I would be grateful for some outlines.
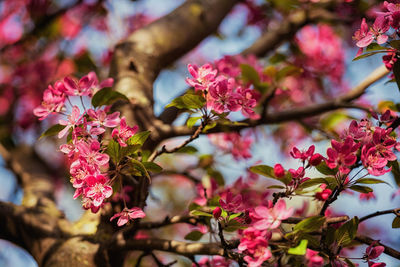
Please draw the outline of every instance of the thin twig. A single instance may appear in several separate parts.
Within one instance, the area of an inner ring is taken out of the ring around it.
[[[378,211],[365,216],[360,218],[359,221],[360,222],[361,222],[374,217],[387,214],[391,214],[391,213],[395,214],[395,215],[400,217],[400,208],[394,208],[396,209],[391,209],[382,211]]]

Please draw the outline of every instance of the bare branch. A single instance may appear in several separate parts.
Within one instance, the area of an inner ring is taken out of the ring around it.
[[[394,208],[396,209],[391,209],[382,211],[378,211],[365,216],[360,218],[359,221],[360,222],[361,222],[374,217],[383,215],[388,214],[395,214],[396,216],[400,216],[400,208]]]

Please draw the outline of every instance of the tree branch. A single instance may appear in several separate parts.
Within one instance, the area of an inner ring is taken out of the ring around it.
[[[374,217],[387,214],[391,214],[392,213],[396,215],[396,216],[400,216],[400,208],[394,208],[396,209],[391,209],[382,211],[378,211],[365,216],[360,218],[359,220],[360,224],[361,222]]]

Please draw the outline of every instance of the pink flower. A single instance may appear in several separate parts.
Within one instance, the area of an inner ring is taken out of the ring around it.
[[[82,120],[83,116],[80,113],[80,109],[76,106],[75,106],[72,108],[71,115],[68,116],[68,121],[63,120],[59,120],[59,124],[67,126],[64,129],[59,132],[58,137],[59,138],[61,138],[66,135],[70,128],[74,129],[75,127],[76,126],[82,124]]]
[[[65,94],[60,90],[60,82],[56,82],[54,89],[50,84],[48,87],[44,92],[43,95],[43,100],[40,106],[35,108],[33,112],[35,116],[39,117],[39,121],[44,119],[49,115],[54,112],[60,112],[64,106],[65,98]]]
[[[359,143],[355,143],[351,137],[347,137],[343,142],[339,142],[335,140],[331,141],[332,148],[328,148],[327,151],[328,159],[326,159],[327,166],[332,169],[339,167],[339,171],[343,174],[346,174],[350,172],[350,167],[356,162],[357,158],[356,153],[359,148],[361,144]]]
[[[108,78],[99,83],[99,81],[95,72],[91,71],[93,72],[89,72],[87,76],[88,76],[89,80],[92,81],[92,82],[89,95],[90,97],[97,93],[100,90],[107,87],[112,87],[114,82],[113,78]]]
[[[313,155],[312,155],[309,160],[309,164],[312,166],[316,166],[319,165],[324,158],[321,154],[317,153]]]
[[[227,191],[224,195],[223,193],[219,201],[219,202],[222,208],[227,211],[233,212],[235,213],[244,211],[244,208],[242,204],[242,196],[239,194],[234,197],[231,191]]]
[[[260,115],[256,113],[255,114],[254,108],[256,107],[258,98],[259,98],[259,94],[254,90],[247,88],[238,87],[237,89],[237,93],[240,97],[238,98],[237,103],[241,107],[241,111],[244,116],[251,119],[259,119]]]
[[[371,31],[374,35],[376,39],[378,44],[382,44],[386,42],[388,40],[388,36],[383,34],[385,33],[389,30],[390,26],[390,21],[388,17],[381,15],[376,18],[371,30]]]
[[[88,125],[92,126],[92,128],[90,132],[94,135],[98,135],[104,133],[105,129],[101,127],[103,126],[106,127],[113,128],[119,125],[120,123],[120,112],[115,112],[111,114],[107,115],[105,111],[101,109],[100,109],[96,111],[90,108],[87,112],[90,117],[92,120],[88,122]],[[98,128],[93,128],[96,127]]]
[[[97,170],[100,167],[105,165],[108,164],[110,157],[106,154],[101,153],[100,150],[101,147],[99,142],[95,139],[91,139],[89,144],[88,142],[82,141],[77,143],[76,147],[79,152],[79,157],[90,165],[91,167],[92,168]]]
[[[374,193],[372,192],[368,192],[370,193],[360,193],[359,198],[359,199],[363,201],[363,200],[367,201],[371,199],[376,199],[376,197]]]
[[[122,226],[126,224],[131,220],[137,219],[138,218],[142,218],[146,216],[146,214],[140,208],[136,207],[135,207],[131,209],[126,208],[121,212],[116,214],[112,217],[110,218],[110,222],[111,221],[116,218],[119,217],[118,222],[117,220],[117,225],[121,227]]]
[[[193,78],[186,78],[186,82],[191,86],[195,88],[195,90],[203,90],[201,91],[207,90],[209,86],[214,80],[217,74],[217,70],[214,70],[211,64],[206,64],[202,66],[199,68],[195,65],[188,64],[188,69]]]
[[[332,191],[333,190],[325,188],[328,186],[326,184],[322,184],[321,183],[320,188],[321,191],[316,193],[315,196],[316,199],[322,201],[326,201],[332,193]]]
[[[361,48],[365,47],[372,43],[373,39],[374,41],[374,36],[372,32],[368,30],[370,29],[369,28],[365,20],[365,18],[364,17],[361,23],[361,28],[355,32],[354,36],[353,38],[357,41],[356,45]]]
[[[258,230],[274,229],[278,228],[282,220],[289,218],[293,213],[293,208],[286,209],[286,204],[284,200],[280,199],[273,207],[257,206],[254,211],[250,212],[250,217],[254,220],[253,227]]]
[[[75,80],[69,77],[65,77],[64,79],[65,93],[70,96],[82,96],[91,94],[90,90],[91,86],[92,88],[93,80],[90,79],[88,75],[82,77],[79,81],[75,81]]]
[[[385,170],[384,168],[385,168],[388,162],[385,158],[380,155],[377,150],[376,147],[372,147],[368,150],[366,145],[362,148],[361,155],[361,159],[363,163],[363,164],[371,175],[380,176],[390,171],[391,167],[390,168]]]
[[[283,177],[284,175],[285,177],[285,171],[282,165],[280,164],[275,164],[274,169],[274,175],[279,178]]]
[[[268,248],[268,240],[271,238],[272,234],[271,232],[263,231],[258,230],[253,227],[249,227],[242,232],[242,236],[240,240],[240,243],[238,247],[239,252],[243,252],[248,255],[243,258],[248,264],[250,266],[256,267],[261,265],[264,261],[269,259],[272,255],[271,251]]]
[[[119,129],[115,128],[112,132],[112,137],[117,139],[118,143],[123,147],[126,147],[127,145],[126,143],[128,139],[134,135],[137,131],[138,130],[138,126],[130,127],[126,124],[126,120],[125,117],[122,117],[120,121],[120,125]]]
[[[307,261],[307,266],[310,267],[320,267],[324,265],[324,259],[320,256],[318,256],[318,252],[307,248],[305,257]]]
[[[105,199],[110,197],[112,195],[113,191],[111,186],[105,184],[108,182],[108,178],[102,175],[99,174],[95,176],[93,175],[86,177],[85,182],[87,187],[84,190],[84,195],[86,198],[90,198],[93,202],[91,204],[95,207],[100,207]]]
[[[236,111],[240,110],[241,106],[237,102],[240,96],[237,94],[233,93],[233,87],[235,83],[234,79],[227,79],[223,76],[219,76],[214,83],[210,85],[207,97],[207,106],[212,109],[218,113],[221,113],[229,111]]]
[[[202,257],[198,262],[198,265],[197,265],[193,263],[192,267],[198,267],[196,266],[204,267],[208,267],[212,266],[219,267],[227,267],[231,266],[231,263],[232,261],[221,256],[213,256],[210,260],[210,257],[208,256],[204,256],[206,257]]]
[[[313,145],[311,145],[308,149],[307,151],[300,151],[297,147],[293,147],[291,151],[290,150],[290,154],[293,158],[298,159],[302,159],[300,160],[305,161],[307,160],[313,156],[315,150],[315,146]]]
[[[222,211],[220,207],[216,207],[213,211],[212,214],[213,212],[213,217],[218,220],[220,218]]]
[[[382,246],[376,246],[374,245],[378,242],[376,241],[374,241],[371,245],[366,248],[365,256],[367,260],[371,260],[376,259],[384,252],[384,247]]]

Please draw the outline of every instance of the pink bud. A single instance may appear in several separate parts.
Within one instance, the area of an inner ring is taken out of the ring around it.
[[[218,220],[220,218],[222,211],[220,207],[216,207],[213,211],[213,217]]]
[[[282,165],[280,164],[276,164],[274,167],[274,173],[276,177],[280,178],[284,176],[285,175],[285,171]]]
[[[321,154],[317,153],[312,156],[311,157],[309,161],[309,164],[312,166],[316,166],[320,164],[323,159],[323,156]]]

